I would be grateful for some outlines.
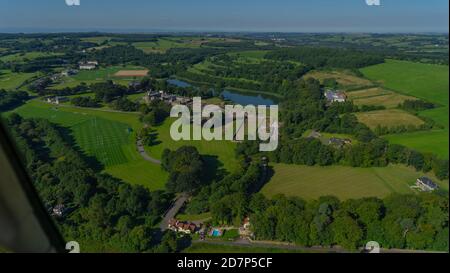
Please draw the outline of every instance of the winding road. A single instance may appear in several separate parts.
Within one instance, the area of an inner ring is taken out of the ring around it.
[[[154,164],[160,165],[161,163],[161,161],[152,157],[149,155],[147,153],[144,148],[144,146],[142,142],[142,140],[138,139],[136,143],[137,147],[137,149],[139,153],[145,160],[150,162]]]

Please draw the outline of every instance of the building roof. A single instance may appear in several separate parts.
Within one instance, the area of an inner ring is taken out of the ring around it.
[[[431,188],[435,189],[438,188],[437,184],[434,183],[430,178],[426,177],[421,177],[417,179],[419,180],[419,181],[424,184]]]

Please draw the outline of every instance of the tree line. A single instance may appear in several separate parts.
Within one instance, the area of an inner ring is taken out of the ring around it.
[[[96,165],[92,158],[87,158],[75,149],[65,129],[52,124],[48,120],[36,119],[24,119],[16,114],[12,114],[6,121],[20,151],[33,182],[44,204],[50,210],[57,205],[64,205],[68,213],[60,218],[56,218],[57,224],[66,240],[76,240],[84,247],[84,251],[100,252],[104,251],[123,252],[138,252],[169,251],[168,245],[171,241],[170,235],[166,235],[163,241],[164,245],[160,246],[158,231],[153,228],[160,221],[162,213],[168,208],[172,196],[162,191],[151,192],[142,186],[131,185],[101,172],[101,168],[92,168]]]

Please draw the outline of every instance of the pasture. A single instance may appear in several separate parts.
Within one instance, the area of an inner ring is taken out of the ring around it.
[[[371,88],[360,90],[355,91],[347,92],[346,93],[349,99],[353,101],[354,104],[360,106],[364,105],[371,106],[383,106],[387,108],[395,108],[406,100],[417,100],[417,98],[410,96],[408,96],[397,93],[378,87]]]
[[[119,78],[116,74],[121,71],[141,71],[145,70],[141,67],[135,66],[113,66],[109,67],[100,67],[99,69],[91,70],[81,70],[75,75],[68,77],[64,77],[56,84],[50,87],[54,89],[59,89],[67,87],[74,87],[82,83],[91,84],[101,82],[108,80],[112,80],[116,83],[127,85],[131,81],[135,79],[135,75],[129,75],[119,74]]]
[[[42,57],[58,56],[63,54],[58,53],[54,53],[40,52],[32,51],[34,52],[19,53],[7,55],[0,57],[0,61],[5,62],[23,62],[27,60],[30,60]]]
[[[400,125],[409,126],[413,126],[417,127],[425,123],[423,120],[409,113],[399,109],[388,109],[384,110],[365,112],[360,112],[355,114],[360,122],[368,126],[369,128],[374,129],[378,126],[392,128]]]
[[[448,66],[427,64],[393,60],[387,60],[386,63],[368,67],[360,70],[368,78],[377,82],[390,89],[409,96],[413,96],[437,104],[438,108],[430,110],[419,112],[420,116],[428,117],[433,119],[446,128],[427,133],[423,132],[412,133],[389,136],[385,137],[395,143],[402,144],[420,151],[433,153],[448,158],[449,116],[449,70]]]
[[[43,118],[67,128],[69,128],[76,143],[79,147],[86,155],[95,157],[98,161],[104,165],[105,172],[132,184],[140,184],[152,190],[163,189],[167,178],[167,174],[161,170],[160,166],[149,163],[142,158],[136,150],[134,132],[142,126],[138,119],[138,115],[133,113],[122,113],[93,109],[77,108],[69,106],[56,106],[34,100],[14,110],[19,114],[28,118]]]
[[[338,84],[339,84],[339,88],[346,90],[353,89],[369,87],[374,85],[370,80],[356,76],[350,72],[346,71],[314,71],[307,73],[304,77],[305,79],[309,78],[313,78],[319,80],[322,84],[325,79],[335,79]]]
[[[372,197],[385,197],[392,193],[411,193],[416,192],[409,188],[415,183],[416,179],[424,174],[413,169],[402,165],[392,165],[382,168],[356,168],[344,166],[331,166],[327,167],[317,166],[310,167],[306,166],[279,164],[273,164],[274,175],[261,191],[265,196],[270,197],[279,194],[284,194],[287,196],[295,196],[300,197],[306,200],[313,200],[325,195],[333,195],[343,200],[355,198]],[[448,190],[448,181],[439,181],[432,175],[427,175],[436,182],[443,188]]]
[[[9,70],[0,70],[0,89],[11,90],[17,89],[18,87],[22,85],[25,81],[30,79],[36,75],[36,73],[14,73]]]
[[[172,48],[197,48],[201,46],[202,42],[199,40],[190,40],[186,39],[182,40],[178,40],[169,38],[161,38],[154,42],[139,42],[133,43],[133,46],[144,51],[146,53],[164,53],[168,50]]]
[[[420,98],[440,105],[444,105],[448,106],[449,90],[449,70],[448,66],[425,64],[405,61],[387,60],[385,63],[361,69],[361,71],[368,79],[379,82],[379,83],[388,88],[402,93],[408,95]]]

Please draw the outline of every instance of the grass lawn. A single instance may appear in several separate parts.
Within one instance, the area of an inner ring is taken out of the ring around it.
[[[200,243],[194,243],[189,247],[182,252],[189,253],[301,253],[305,251],[277,248],[262,247],[250,246],[236,246],[216,244]]]
[[[0,89],[11,90],[18,88],[23,82],[35,76],[37,74],[35,73],[13,73],[9,70],[0,70]]]
[[[57,107],[37,100],[34,100],[14,110],[14,111],[27,118],[45,118],[55,123],[70,129],[77,144],[86,155],[93,156],[105,166],[105,171],[110,174],[132,184],[138,184],[143,185],[152,190],[163,189],[167,178],[167,174],[161,170],[160,166],[145,161],[136,151],[134,131],[138,130],[142,126],[138,119],[138,115],[134,113],[121,113],[104,111],[93,109],[77,108],[69,106],[61,106]],[[131,132],[128,128],[132,128]]]
[[[146,147],[146,149],[152,157],[161,158],[162,153],[165,148],[175,150],[182,146],[193,146],[197,148],[200,154],[204,155],[209,164],[213,164],[220,168],[223,168],[231,172],[237,168],[238,164],[237,160],[235,158],[235,143],[226,140],[220,141],[208,141],[204,140],[194,141],[195,140],[187,141],[184,140],[180,141],[174,141],[170,135],[170,126],[175,119],[167,119],[163,124],[155,128],[158,134],[158,140],[159,144],[150,147]]]
[[[284,194],[288,196],[297,196],[307,200],[317,199],[318,197],[328,195],[333,195],[343,200],[354,198],[373,197],[378,197],[382,198],[394,192],[401,193],[410,193],[414,192],[409,186],[414,184],[417,178],[424,174],[413,169],[402,165],[393,165],[383,168],[357,168],[342,166],[336,166],[324,167],[316,166],[312,167],[296,165],[274,164],[273,167],[275,172],[273,178],[262,188],[262,193],[269,197],[279,194]],[[448,190],[448,181],[439,181],[432,175],[426,174],[435,181],[443,188]]]
[[[448,152],[449,146],[448,141],[449,133],[448,129],[449,119],[449,66],[426,64],[393,60],[387,60],[386,63],[368,67],[360,70],[366,77],[372,80],[377,81],[387,88],[397,91],[403,94],[413,96],[435,103],[441,107],[431,110],[420,112],[419,115],[431,118],[446,128],[442,130],[425,133],[424,132],[404,134],[386,137],[394,143],[402,144],[420,151],[427,152],[431,152],[443,157],[448,158]]]
[[[416,116],[402,110],[398,109],[389,109],[385,110],[355,113],[359,121],[367,125],[369,128],[374,129],[378,126],[391,128],[397,126],[402,125],[409,126],[407,125],[418,126],[424,124],[424,121]]]

